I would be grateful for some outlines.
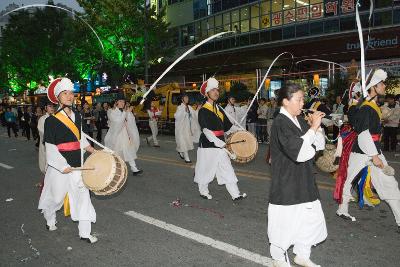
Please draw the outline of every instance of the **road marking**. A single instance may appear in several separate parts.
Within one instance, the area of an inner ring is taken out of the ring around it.
[[[6,169],[12,169],[15,168],[6,164],[0,163],[0,167],[2,167]]]
[[[158,163],[169,165],[171,165],[188,168],[193,168],[194,164],[189,164],[181,163],[181,162],[169,159],[145,155],[146,156],[141,156],[140,155],[139,160],[141,160]],[[269,174],[253,171],[246,171],[242,169],[235,169],[238,176],[255,179],[260,180],[266,180],[270,181],[272,178]],[[325,182],[317,181],[318,188],[327,190],[332,191],[334,190],[335,186],[331,184]]]
[[[178,235],[195,241],[202,244],[207,245],[220,250],[228,253],[245,259],[259,264],[265,266],[272,266],[272,259],[235,246],[191,231],[148,216],[138,213],[134,211],[128,211],[123,214],[160,228]]]

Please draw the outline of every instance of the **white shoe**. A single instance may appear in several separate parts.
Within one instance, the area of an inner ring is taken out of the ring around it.
[[[49,231],[54,231],[58,229],[55,225],[49,226],[50,225],[46,225],[46,229]]]
[[[287,262],[280,260],[273,260],[273,267],[287,267],[289,266]]]
[[[337,209],[336,214],[337,216],[345,220],[352,220],[350,221],[355,222],[356,220],[356,218],[352,216],[348,213],[342,212],[338,210]]]
[[[306,267],[321,267],[321,265],[318,265],[313,262],[309,259],[302,258],[302,257],[297,256],[294,258],[294,262],[298,265]]]
[[[86,238],[80,237],[80,239],[87,242],[92,244],[97,242],[98,240],[98,238],[94,236],[90,235],[88,236],[90,237]]]
[[[212,197],[209,193],[207,194],[202,195],[204,194],[200,194],[201,197],[205,199],[211,200],[212,198]]]
[[[235,198],[232,198],[233,201],[236,201],[244,199],[248,196],[247,195],[246,193],[242,193],[244,194],[239,194],[239,196]]]

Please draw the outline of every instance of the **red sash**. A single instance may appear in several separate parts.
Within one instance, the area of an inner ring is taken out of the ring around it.
[[[57,147],[60,152],[72,151],[79,150],[80,148],[80,142],[78,141],[74,141],[76,142],[69,142],[58,144]]]
[[[220,131],[211,131],[213,132],[215,136],[220,137],[218,136],[223,136],[224,135],[224,131],[222,130],[218,130]]]
[[[349,157],[353,146],[354,141],[356,140],[357,136],[356,132],[352,130],[350,126],[344,126],[340,133],[342,137],[342,142],[343,146],[342,153],[339,163],[339,168],[338,168],[336,181],[334,193],[334,198],[340,205],[342,202],[342,196],[344,184],[347,178],[347,173]]]

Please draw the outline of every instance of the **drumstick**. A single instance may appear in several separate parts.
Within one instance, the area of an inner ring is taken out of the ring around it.
[[[95,170],[95,168],[93,167],[74,167],[73,166],[72,171],[85,170]]]
[[[225,146],[234,144],[246,142],[246,140],[238,140],[240,141],[229,142],[231,143],[226,143],[226,145]]]

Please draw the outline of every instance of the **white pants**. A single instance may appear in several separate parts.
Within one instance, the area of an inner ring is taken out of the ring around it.
[[[60,209],[64,203],[64,199],[67,193],[69,199],[71,215],[71,219],[74,221],[79,221],[78,227],[80,236],[86,238],[90,235],[91,227],[91,222],[96,222],[96,213],[91,202],[89,191],[82,183],[81,171],[74,171],[68,174],[63,174],[57,170],[50,166],[47,169],[42,193],[40,197],[38,209],[42,210],[48,226],[52,226],[56,224],[56,211]]]
[[[270,249],[271,255],[274,260],[284,260],[284,254],[291,245],[295,245],[294,249],[294,253],[306,259],[310,258],[311,247],[325,240],[327,236],[327,231],[326,224],[320,201],[316,199],[316,201],[292,205],[279,205],[269,204],[268,209],[268,237],[271,244]]]
[[[233,199],[240,196],[240,192],[237,185],[238,180],[236,176],[229,157],[225,151],[219,148],[198,148],[197,155],[197,160],[195,169],[195,173],[194,182],[198,184],[200,193],[202,195],[208,194],[208,184],[213,181],[216,176],[219,185],[225,184],[228,191]]]
[[[80,220],[78,224],[79,236],[83,238],[87,238],[90,236],[91,230],[91,222],[86,220]],[[56,224],[56,213],[55,211],[47,210],[43,210],[44,217],[46,220],[46,224],[49,226],[55,226]]]
[[[158,145],[159,144],[158,141],[157,137],[158,133],[158,128],[157,121],[155,120],[149,120],[149,126],[151,130],[152,135],[149,137],[148,138],[149,141],[153,140],[154,145]]]
[[[311,245],[302,244],[300,243],[296,243],[293,248],[293,252],[300,257],[305,259],[309,259],[311,254]],[[270,253],[273,260],[285,261],[285,256],[286,250],[284,250],[271,243],[270,248]]]
[[[386,201],[389,205],[394,215],[397,225],[400,225],[400,193],[399,189],[398,184],[394,176],[389,176],[383,173],[381,169],[375,166],[370,166],[371,176],[371,181],[378,194],[379,198]],[[344,214],[348,214],[348,205],[352,197],[351,191],[352,183],[354,179],[362,169],[366,166],[366,162],[371,158],[364,154],[354,153],[350,153],[349,164],[347,173],[348,175],[343,188],[342,204],[339,205],[338,213]],[[383,154],[379,155],[379,157],[382,161],[385,166],[388,165],[386,160]]]

